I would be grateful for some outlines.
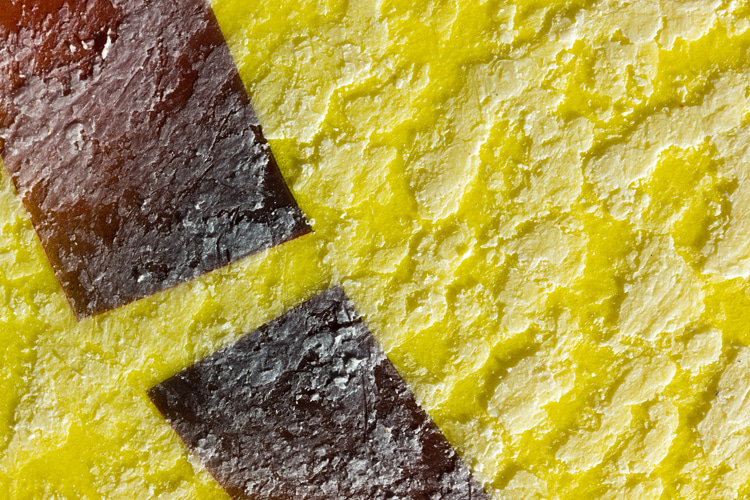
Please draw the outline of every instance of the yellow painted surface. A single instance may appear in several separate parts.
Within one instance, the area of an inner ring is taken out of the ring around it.
[[[316,232],[115,312],[76,323],[4,170],[0,182],[0,498],[220,499],[224,495],[146,399],[145,390],[336,282],[341,283],[419,399],[494,498],[648,498],[723,499],[750,495],[750,8],[737,0],[642,1],[214,0],[215,8],[280,167]]]

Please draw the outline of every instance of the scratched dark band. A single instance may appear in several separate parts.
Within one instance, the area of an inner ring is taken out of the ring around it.
[[[0,152],[76,316],[81,318],[121,306],[308,232],[309,228],[278,171],[214,15],[205,0],[0,0]]]
[[[488,498],[434,423],[421,408],[357,314],[340,288],[332,288],[150,390],[149,396],[191,450],[233,498],[260,500],[283,499],[448,499],[484,500]]]

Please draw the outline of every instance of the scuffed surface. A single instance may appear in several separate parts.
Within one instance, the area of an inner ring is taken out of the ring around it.
[[[739,461],[708,460],[698,429],[735,348],[748,344],[748,312],[747,147],[749,10],[737,2],[562,1],[558,2],[318,2],[307,8],[294,1],[252,6],[221,0],[214,4],[273,146],[283,149],[293,191],[314,220],[325,260],[367,317],[377,337],[425,407],[496,498],[722,498],[746,493],[750,482]],[[731,425],[746,429],[750,421],[736,419]],[[721,479],[730,472],[743,480]]]
[[[0,152],[77,317],[84,317],[116,308],[307,232],[309,228],[287,189],[263,137],[216,20],[206,0],[145,2],[121,0],[73,0],[19,4],[6,0],[0,3]]]
[[[151,389],[148,394],[183,440],[234,499],[278,499],[386,498],[483,500],[487,498],[433,422],[419,406],[340,288],[332,288],[295,308],[228,347]]]
[[[316,232],[100,318],[74,324],[6,175],[0,197],[0,247],[3,353],[0,495],[87,498],[225,498],[142,394],[151,387],[339,280],[416,397],[494,498],[727,499],[748,496],[750,481],[743,445],[750,422],[740,401],[750,385],[738,363],[750,342],[750,192],[748,144],[750,9],[739,1],[376,1],[216,0],[215,10],[282,172]],[[513,372],[537,376],[520,395]],[[589,458],[574,452],[579,442],[595,452]]]

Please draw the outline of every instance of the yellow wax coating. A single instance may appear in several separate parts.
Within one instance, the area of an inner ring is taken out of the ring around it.
[[[750,58],[750,9],[736,1],[576,1],[215,0],[213,5],[285,178],[316,232],[124,308],[77,324],[3,170],[0,186],[0,498],[227,498],[151,405],[145,390],[336,282],[341,283],[408,384],[494,498],[732,498],[750,491],[750,248]]]

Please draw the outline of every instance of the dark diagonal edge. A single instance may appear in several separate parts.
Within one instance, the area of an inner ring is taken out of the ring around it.
[[[0,153],[73,310],[79,319],[116,308],[311,231],[288,189],[271,154],[216,19],[206,0],[0,0]]]
[[[148,395],[192,452],[200,458],[210,472],[234,499],[273,499],[488,499],[430,417],[424,412],[351,305],[341,288],[335,287],[293,309],[254,332],[151,389]]]

